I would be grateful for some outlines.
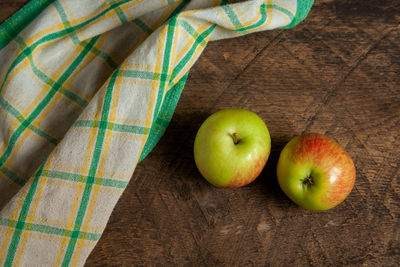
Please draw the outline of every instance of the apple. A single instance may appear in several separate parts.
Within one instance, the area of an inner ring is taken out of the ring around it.
[[[350,194],[355,182],[355,169],[354,164],[350,156],[340,145],[330,138],[320,134],[312,133],[294,137],[283,149],[278,160],[277,173],[278,183],[285,194],[298,205],[310,210],[314,210],[318,211],[331,209],[341,203]]]
[[[199,129],[196,136],[194,144],[194,157],[197,168],[205,179],[214,186],[226,188],[237,188],[248,184],[258,177],[266,163],[271,149],[271,141],[268,129],[262,119],[257,115],[250,111],[242,109],[225,109],[215,113],[206,119]]]

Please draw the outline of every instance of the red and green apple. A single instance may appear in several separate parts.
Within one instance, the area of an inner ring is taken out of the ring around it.
[[[260,117],[251,111],[240,109],[226,109],[217,112],[208,117],[201,126],[197,133],[194,144],[194,157],[197,168],[205,179],[212,184],[218,187],[229,187],[234,188],[243,186],[248,184],[257,178],[263,169],[268,159],[271,147],[271,141],[268,128]]]
[[[293,201],[297,204],[309,210],[328,210],[340,204],[350,194],[355,182],[355,168],[352,160],[348,153],[336,142],[332,139],[326,136],[319,134],[304,134],[293,138],[284,148],[281,152],[277,167],[277,176],[279,185],[285,194]]]

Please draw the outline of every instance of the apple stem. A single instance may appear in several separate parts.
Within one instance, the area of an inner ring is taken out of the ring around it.
[[[234,144],[238,144],[240,140],[239,139],[237,135],[237,133],[233,133],[232,136]]]

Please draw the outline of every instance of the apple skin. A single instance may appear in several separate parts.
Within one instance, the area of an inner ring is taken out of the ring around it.
[[[213,114],[204,121],[197,133],[194,144],[194,157],[197,168],[205,179],[214,186],[226,188],[237,188],[248,184],[257,178],[263,169],[269,156],[271,148],[271,141],[269,132],[267,127],[261,118],[251,111],[240,109],[224,109]],[[238,142],[239,143],[235,144],[235,135]]]
[[[319,134],[312,133],[294,137],[284,148],[281,152],[277,167],[277,176],[280,187],[287,196],[298,205],[310,210],[318,211],[331,209],[341,203],[349,194],[354,186],[356,174],[354,164],[350,156],[342,147],[329,137]]]

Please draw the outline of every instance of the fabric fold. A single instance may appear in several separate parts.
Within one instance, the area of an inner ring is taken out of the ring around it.
[[[313,0],[258,0],[240,1],[198,0],[194,1],[138,0],[105,1],[73,0],[41,1],[33,0],[27,5],[35,8],[24,8],[0,26],[0,57],[3,63],[0,68],[0,264],[7,266],[33,265],[82,266],[101,235],[115,205],[131,178],[137,163],[149,153],[166,130],[186,81],[190,69],[199,57],[209,41],[230,38],[260,31],[292,27],[305,18],[312,4]]]

